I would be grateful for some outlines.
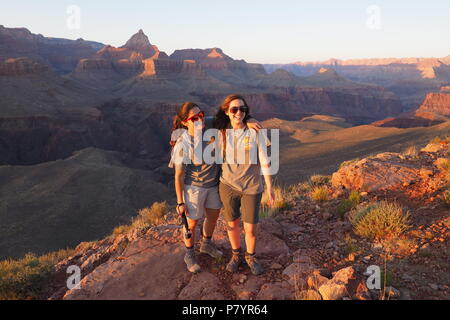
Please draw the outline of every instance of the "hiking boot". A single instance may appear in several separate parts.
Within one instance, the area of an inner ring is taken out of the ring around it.
[[[242,262],[242,255],[239,253],[233,253],[231,258],[229,262],[226,267],[226,270],[229,272],[233,273],[237,272],[239,267]]]
[[[186,264],[188,271],[193,273],[197,273],[201,271],[201,269],[197,261],[194,250],[188,250],[185,255],[184,260]]]
[[[203,239],[200,246],[200,252],[203,253],[210,255],[212,257],[217,259],[222,257],[223,253],[219,250],[218,250],[210,239]]]
[[[245,260],[247,264],[250,268],[251,272],[255,275],[259,275],[263,273],[264,273],[264,269],[262,265],[259,263],[254,255],[250,255],[246,254],[245,256]]]

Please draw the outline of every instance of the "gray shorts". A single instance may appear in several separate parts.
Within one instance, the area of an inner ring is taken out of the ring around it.
[[[211,209],[219,209],[223,206],[220,200],[218,189],[218,186],[213,187],[209,188],[205,188],[189,185],[184,185],[184,200],[186,207],[188,211],[187,217],[192,220],[198,220],[205,216],[206,208]]]
[[[257,224],[259,220],[259,212],[262,196],[262,192],[257,194],[250,195],[242,193],[221,182],[220,181],[219,190],[221,199],[224,207],[223,212],[223,216],[226,221],[233,221],[241,217],[242,212],[242,220],[247,223],[252,224]]]

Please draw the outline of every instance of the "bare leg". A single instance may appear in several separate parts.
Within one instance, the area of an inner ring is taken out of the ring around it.
[[[211,237],[213,234],[220,211],[220,209],[214,209],[206,208],[206,217],[203,226],[203,235],[207,237]]]
[[[246,249],[248,253],[252,254],[255,252],[256,242],[256,238],[255,234],[256,230],[256,224],[251,224],[244,222],[244,228],[246,245]]]
[[[190,239],[186,239],[183,235],[184,242],[186,247],[191,247],[194,245],[195,241],[195,229],[197,224],[197,220],[195,220],[189,219],[187,216],[187,221],[192,235]]]
[[[227,231],[230,242],[232,249],[239,249],[240,247],[240,218],[237,219],[233,221],[229,222],[228,221],[228,226]]]

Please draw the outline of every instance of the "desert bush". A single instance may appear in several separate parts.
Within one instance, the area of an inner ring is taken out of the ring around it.
[[[311,176],[310,175],[309,182],[311,186],[320,186],[328,183],[331,179],[331,178],[332,177],[323,175],[316,174]]]
[[[275,216],[278,213],[283,209],[288,207],[288,200],[290,193],[286,190],[276,185],[273,189],[275,198],[272,207],[268,203],[268,196],[267,189],[265,189],[262,196],[260,214],[262,218]]]
[[[348,199],[348,200],[352,202],[355,206],[361,202],[361,196],[360,192],[354,190],[349,194]]]
[[[312,199],[317,202],[321,203],[322,202],[328,201],[330,197],[330,191],[328,187],[324,186],[317,186],[316,188],[315,186],[311,192],[311,199]]]
[[[419,154],[419,149],[415,146],[410,146],[404,150],[402,154],[405,156],[408,156],[414,158],[418,158]]]
[[[379,240],[388,239],[399,235],[409,229],[409,213],[402,207],[399,204],[382,201],[370,205],[360,210],[350,217],[350,220],[353,226],[355,233],[360,236],[371,239]]]
[[[352,236],[347,235],[344,239],[344,242],[345,244],[343,248],[343,252],[345,255],[349,255],[351,253],[356,253],[360,251],[361,250],[357,244],[351,237]]]
[[[446,190],[448,191],[445,191],[442,197],[443,203],[448,207],[450,207],[450,190]]]
[[[157,202],[153,203],[151,207],[147,207],[139,210],[138,216],[133,219],[131,226],[132,229],[142,229],[159,224],[163,217],[168,213],[169,209],[167,202]]]
[[[74,250],[61,250],[38,257],[30,253],[26,255],[21,259],[9,259],[0,261],[0,300],[33,299],[39,299],[41,294],[46,287],[56,264],[72,254]]]
[[[431,142],[428,143],[439,143],[446,144],[450,143],[450,136],[448,136],[444,138],[436,137],[429,141]]]
[[[157,202],[153,203],[151,207],[147,207],[143,208],[138,211],[138,215],[132,219],[130,224],[126,225],[121,225],[117,227],[113,230],[112,235],[118,235],[125,234],[134,229],[145,229],[155,225],[159,224],[164,216],[169,212],[169,207],[166,201],[162,202]]]
[[[116,236],[118,235],[125,234],[131,229],[131,226],[129,225],[122,225],[117,227],[113,230],[112,234]]]
[[[447,161],[442,162],[444,163],[439,164],[439,169],[443,172],[444,176],[444,180],[448,183],[450,183],[450,158],[445,160]]]
[[[361,196],[359,192],[354,190],[349,195],[347,199],[342,200],[336,208],[336,215],[340,218],[342,219],[344,217],[345,213],[356,207],[361,201]]]

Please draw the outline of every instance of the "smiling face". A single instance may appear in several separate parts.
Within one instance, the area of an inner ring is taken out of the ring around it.
[[[241,107],[245,107],[245,104],[243,100],[239,99],[236,99],[230,102],[228,110],[225,112],[226,114],[230,119],[231,124],[233,128],[240,128],[244,126],[245,125],[243,121],[246,115],[246,113],[239,110],[235,113],[231,113],[230,111],[233,107],[237,107],[238,109]]]
[[[188,132],[191,133],[192,133],[196,130],[194,129],[203,129],[204,127],[204,119],[202,118],[198,119],[200,120],[195,121],[195,122],[191,120],[187,121],[183,121],[182,124],[186,126],[188,128]],[[202,111],[197,107],[193,107],[189,112],[186,118],[187,119],[189,119],[196,115]]]

